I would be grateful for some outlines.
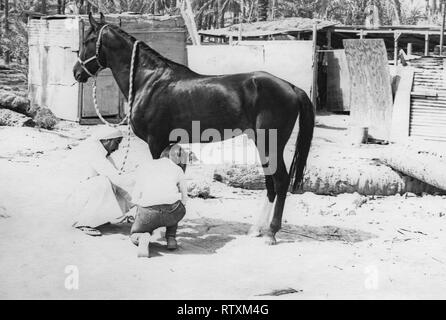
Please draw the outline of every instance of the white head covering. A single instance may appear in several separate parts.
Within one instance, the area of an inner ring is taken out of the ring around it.
[[[104,126],[99,126],[92,135],[91,138],[95,140],[105,140],[118,138],[122,138],[123,136],[122,132],[119,129],[107,126],[108,125],[102,125]]]

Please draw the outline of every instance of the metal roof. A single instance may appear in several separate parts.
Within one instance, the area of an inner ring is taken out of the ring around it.
[[[252,23],[242,23],[242,37],[255,37],[294,32],[307,32],[312,31],[315,24],[316,24],[318,30],[329,28],[336,26],[339,23],[331,21],[316,19],[294,17],[292,18],[287,18],[280,20],[256,22]],[[199,34],[207,36],[226,37],[239,36],[240,32],[240,24],[236,24],[225,28],[206,30],[200,30]]]

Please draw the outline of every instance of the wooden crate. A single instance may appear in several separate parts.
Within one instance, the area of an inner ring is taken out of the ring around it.
[[[30,57],[29,62],[29,96],[32,103],[45,106],[51,109],[59,118],[87,124],[100,123],[94,109],[92,96],[91,79],[85,84],[77,84],[73,77],[72,69],[82,48],[84,34],[89,27],[88,16],[64,16],[58,15],[31,19],[28,24]],[[160,16],[124,14],[120,15],[106,15],[107,23],[116,24],[136,38],[145,42],[161,54],[178,63],[187,64],[186,45],[186,28],[182,18],[178,16]],[[119,122],[125,115],[125,107],[124,98],[112,76],[111,71],[107,69],[102,71],[98,77],[98,88],[97,93],[101,114],[111,122]]]

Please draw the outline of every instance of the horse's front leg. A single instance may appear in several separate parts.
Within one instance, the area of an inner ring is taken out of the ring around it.
[[[153,159],[159,159],[161,155],[161,154],[164,150],[169,144],[169,142],[168,137],[165,137],[153,135],[149,135],[146,140],[147,143],[151,154]]]
[[[276,197],[276,192],[273,178],[272,173],[269,169],[270,164],[269,159],[269,148],[267,143],[260,143],[255,139],[254,139],[265,175],[265,183],[267,191],[267,197],[260,211],[256,221],[251,228],[248,235],[255,237],[259,237],[268,234],[271,220],[272,211]],[[267,240],[268,243],[271,242]]]
[[[267,196],[257,218],[257,219],[250,229],[249,235],[253,237],[259,237],[263,235],[267,231],[268,231],[271,220],[271,216],[274,203],[276,196],[273,179],[271,175],[266,175],[265,171],[265,180],[267,191]]]

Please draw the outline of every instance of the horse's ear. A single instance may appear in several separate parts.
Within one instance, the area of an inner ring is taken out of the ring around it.
[[[98,26],[98,24],[94,18],[91,11],[90,13],[89,11],[89,20],[90,24],[93,28],[94,29],[96,30]]]
[[[100,23],[105,24],[106,23],[104,14],[101,12],[100,13]]]

